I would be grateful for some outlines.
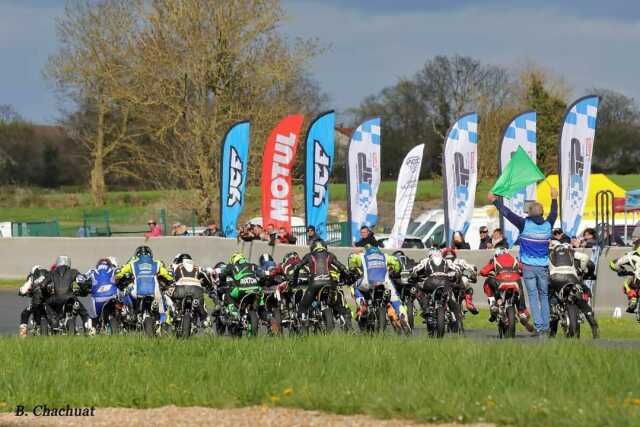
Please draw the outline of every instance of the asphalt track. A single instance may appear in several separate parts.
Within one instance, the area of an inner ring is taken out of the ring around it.
[[[15,289],[0,289],[0,335],[17,335],[17,331],[20,313],[29,302],[29,298],[20,297]],[[640,340],[622,340],[608,339],[605,337],[594,342],[600,346],[618,348],[635,348],[640,349]],[[468,329],[464,332],[466,337],[476,340],[489,341],[497,339],[497,330],[485,329]],[[544,342],[546,340],[531,337],[519,327],[516,339],[518,342],[535,344]],[[425,335],[426,331],[422,325],[419,325],[413,333],[417,337]],[[90,306],[88,298],[80,298],[80,299],[91,312]],[[589,333],[588,327],[584,332]]]

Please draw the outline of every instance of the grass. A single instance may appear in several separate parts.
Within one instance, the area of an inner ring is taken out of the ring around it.
[[[24,280],[18,279],[0,279],[0,288],[14,288],[17,293],[17,288],[21,286],[24,282]]]
[[[29,406],[46,402],[49,406],[154,407],[172,404],[180,406],[240,407],[254,405],[272,405],[321,410],[341,414],[365,413],[379,418],[401,418],[423,421],[492,422],[517,426],[636,425],[640,412],[640,386],[636,374],[638,350],[597,348],[585,342],[555,341],[541,345],[512,342],[477,342],[461,339],[431,340],[334,335],[296,339],[274,339],[236,340],[202,337],[183,342],[172,339],[148,340],[141,337],[51,338],[20,340],[16,338],[0,338],[0,407],[7,411],[19,404]]]
[[[60,222],[62,235],[75,237],[78,228],[82,226],[84,210],[91,207],[91,199],[89,193],[75,190],[70,192],[26,188],[7,188],[0,192],[0,221],[32,221],[56,219]],[[178,212],[175,201],[188,198],[190,190],[170,190],[166,191],[115,191],[107,193],[105,207],[109,212],[109,219],[113,229],[143,231],[147,218],[157,218],[160,208],[167,208],[169,215],[169,222],[180,221],[184,223],[190,223],[188,212]],[[442,179],[420,180],[416,195],[416,201],[442,200]],[[260,215],[262,190],[257,186],[250,186],[247,191],[246,202],[243,216],[245,220]],[[343,212],[346,208],[346,184],[330,184],[331,205],[340,207]],[[378,200],[384,203],[395,203],[396,181],[383,181],[380,186]],[[611,179],[626,189],[640,188],[640,175],[610,175]],[[476,196],[477,205],[485,204],[486,194],[493,183],[493,179],[479,181]],[[303,216],[303,186],[297,185],[294,189],[295,200],[294,215]]]

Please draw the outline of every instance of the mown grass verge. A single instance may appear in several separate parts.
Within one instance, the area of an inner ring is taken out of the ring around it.
[[[637,375],[638,350],[597,348],[586,342],[555,341],[542,343],[478,342],[462,339],[431,340],[336,335],[293,339],[275,339],[235,340],[203,337],[181,342],[171,339],[148,340],[141,337],[54,338],[20,340],[16,338],[0,338],[0,406],[6,411],[22,403],[28,407],[34,404],[110,407],[154,407],[171,404],[182,406],[238,407],[253,405],[278,405],[346,414],[363,413],[382,418],[401,418],[425,421],[487,421],[518,426],[636,425],[640,415],[640,382]]]

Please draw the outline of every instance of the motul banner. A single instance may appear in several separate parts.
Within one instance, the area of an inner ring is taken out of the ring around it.
[[[536,112],[530,111],[518,115],[509,123],[504,132],[499,153],[499,169],[501,174],[504,169],[519,146],[523,148],[534,163],[536,162]],[[535,183],[528,186],[513,197],[509,199],[503,198],[503,204],[512,211],[522,217],[526,216],[525,211],[525,201],[536,201],[536,185]],[[508,242],[510,247],[517,241],[519,234],[518,228],[504,219],[501,214],[500,219],[501,227]]]
[[[273,130],[269,136],[264,149],[262,177],[262,223],[265,228],[271,223],[277,228],[283,227],[287,230],[291,230],[292,200],[292,172],[298,144],[298,138],[304,117],[298,114],[285,117]]]
[[[223,141],[221,158],[220,199],[220,225],[225,237],[237,237],[237,222],[243,208],[246,185],[250,136],[250,124],[247,120],[235,124],[228,130]]]
[[[424,148],[424,143],[413,148],[404,159],[400,169],[397,183],[395,205],[395,222],[389,240],[388,248],[401,248],[404,241],[410,220],[415,199],[419,178]]]
[[[318,235],[323,239],[327,238],[327,227],[329,199],[329,179],[333,165],[335,130],[335,114],[332,110],[317,117],[311,124],[307,133],[306,142],[305,190],[306,224],[314,226]]]
[[[454,232],[458,231],[465,235],[469,227],[473,214],[477,181],[477,147],[478,137],[477,132],[478,114],[472,113],[463,116],[455,122],[448,132],[444,149],[442,175],[444,179],[443,194],[445,213],[445,225],[447,232],[447,243],[451,244],[452,236]]]
[[[348,195],[348,212],[350,225],[351,241],[355,242],[359,237],[359,229],[364,226],[372,227],[376,225],[378,217],[377,213],[377,194],[381,178],[380,150],[381,136],[381,123],[380,118],[374,118],[363,123],[353,132],[349,146],[347,159]]]
[[[581,98],[572,104],[567,110],[563,125],[560,142],[559,165],[561,222],[563,231],[570,237],[575,237],[582,218],[588,192],[588,184],[591,171],[591,165],[596,126],[599,98],[592,95]]]

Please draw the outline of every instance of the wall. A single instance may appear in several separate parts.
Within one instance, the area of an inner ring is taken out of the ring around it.
[[[178,252],[188,252],[199,265],[213,265],[220,261],[226,261],[233,252],[241,251],[255,262],[262,253],[270,253],[278,261],[288,252],[296,250],[302,255],[308,248],[288,245],[277,245],[273,248],[264,242],[236,242],[235,240],[210,237],[164,237],[146,240],[142,237],[67,238],[51,238],[23,237],[0,239],[0,278],[24,278],[34,264],[46,266],[52,264],[57,256],[62,254],[70,256],[74,267],[84,272],[94,265],[98,259],[108,256],[116,256],[121,264],[131,256],[137,246],[146,244],[152,248],[156,257],[168,263]],[[595,296],[596,310],[611,313],[615,307],[623,307],[626,303],[626,299],[621,290],[623,280],[608,268],[609,261],[623,255],[629,248],[607,248],[600,259]],[[492,251],[475,251],[460,253],[463,258],[481,268],[492,257]],[[487,305],[482,289],[482,278],[474,285],[475,299],[481,307]],[[345,263],[351,248],[333,248],[334,253]],[[424,257],[425,250],[405,250],[408,256],[418,259]]]

